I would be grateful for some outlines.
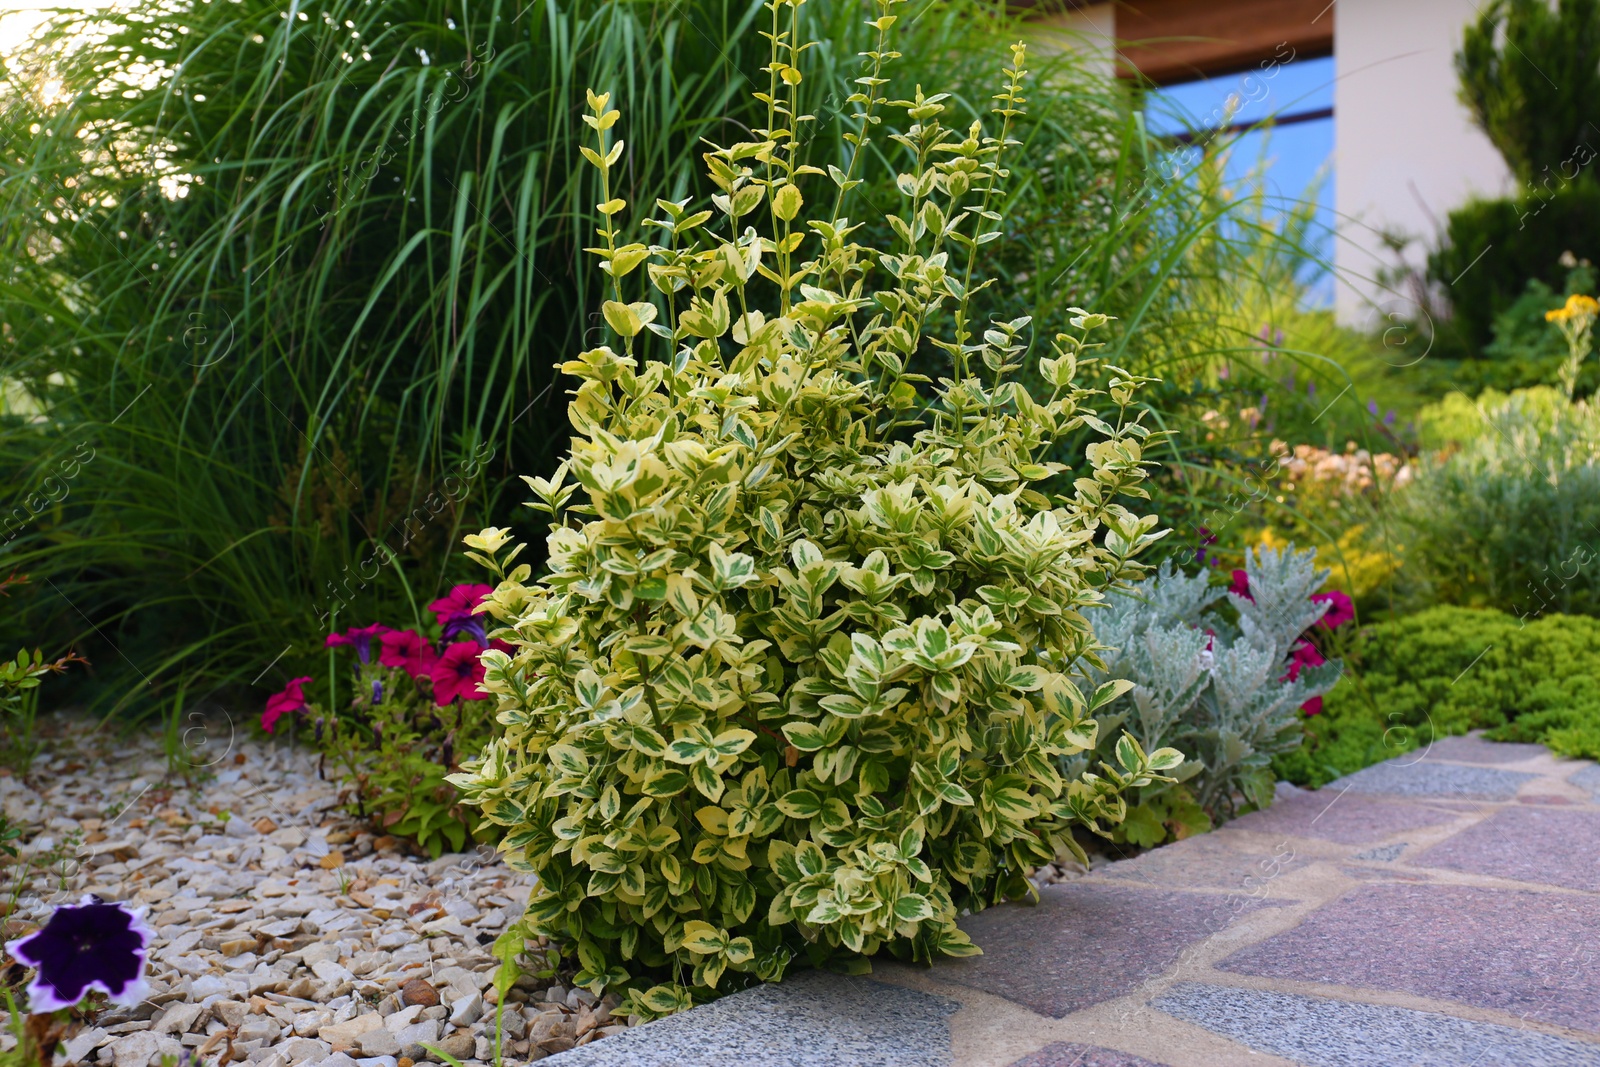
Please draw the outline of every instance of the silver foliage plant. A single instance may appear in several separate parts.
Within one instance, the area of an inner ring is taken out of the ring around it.
[[[1148,749],[1170,745],[1191,757],[1171,775],[1193,792],[1198,805],[1214,818],[1234,814],[1240,799],[1259,808],[1269,805],[1274,792],[1271,758],[1302,743],[1300,706],[1330,690],[1343,670],[1339,660],[1313,665],[1295,661],[1305,633],[1329,610],[1327,604],[1311,600],[1329,573],[1314,567],[1312,551],[1295,552],[1292,545],[1282,553],[1269,547],[1246,551],[1247,596],[1210,583],[1208,574],[1186,575],[1169,562],[1126,594],[1112,595],[1092,617],[1105,669],[1093,669],[1095,684],[1122,678],[1135,684],[1099,715],[1101,745],[1127,731]],[[1068,762],[1089,762],[1097,756],[1086,753]]]

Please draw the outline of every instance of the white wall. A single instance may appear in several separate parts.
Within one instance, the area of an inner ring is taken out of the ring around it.
[[[1047,52],[1078,48],[1089,55],[1091,67],[1107,78],[1114,74],[1115,30],[1114,6],[1110,3],[1101,3],[1067,11],[1056,12],[1030,19],[1029,47]]]
[[[1396,262],[1378,237],[1378,229],[1393,229],[1425,238],[1409,250],[1409,260],[1420,265],[1426,244],[1434,243],[1448,211],[1473,195],[1496,196],[1511,192],[1513,182],[1502,160],[1483,133],[1471,125],[1467,110],[1458,100],[1453,58],[1466,23],[1477,14],[1475,0],[1339,0],[1335,13],[1335,201],[1338,218],[1336,311],[1341,323],[1369,326],[1388,312],[1411,308],[1409,299],[1380,288],[1373,279],[1377,269]]]

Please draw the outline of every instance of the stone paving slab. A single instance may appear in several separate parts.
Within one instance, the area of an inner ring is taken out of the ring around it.
[[[1600,803],[1600,765],[1591,763],[1569,776],[1566,780],[1571,783],[1589,791],[1592,798],[1596,803]]]
[[[935,972],[942,981],[968,986],[1014,1001],[1042,1015],[1058,1018],[1134,990],[1150,978],[1170,968],[1185,947],[1225,929],[1239,917],[1271,903],[1244,896],[1175,892],[1092,883],[1087,880],[1045,887],[1037,907],[994,907],[962,921],[961,926],[982,949],[984,955],[941,963]]]
[[[1407,861],[1411,866],[1438,867],[1520,881],[1600,892],[1600,814],[1592,810],[1563,810],[1558,808],[1506,807]]]
[[[1270,991],[1182,983],[1152,1003],[1160,1010],[1226,1035],[1245,1044],[1315,1067],[1500,1067],[1591,1067],[1600,1062],[1600,1044],[1581,1043],[1533,1031],[1409,1009],[1356,1003]]]
[[[1353,845],[1379,841],[1398,833],[1453,822],[1456,817],[1448,812],[1406,801],[1369,796],[1358,790],[1345,791],[1330,785],[1319,791],[1287,790],[1270,808],[1246,815],[1228,824],[1228,829],[1294,837],[1306,837]]]
[[[1407,797],[1467,797],[1495,801],[1507,801],[1514,797],[1521,786],[1537,777],[1534,773],[1504,770],[1490,767],[1434,762],[1409,754],[1364,769],[1330,783],[1319,792],[1335,792],[1347,789],[1354,792]]]
[[[1167,1067],[1169,1066],[1124,1052],[1072,1042],[1053,1042],[1037,1052],[1013,1063],[1010,1067]]]
[[[1251,891],[1303,864],[1306,860],[1287,844],[1272,851],[1262,849],[1227,828],[1184,841],[1182,848],[1158,848],[1133,858],[1111,864],[1097,871],[1095,877],[1165,888],[1211,888]]]
[[[1520,762],[1546,754],[1544,745],[1524,743],[1491,742],[1476,736],[1451,736],[1438,738],[1427,748],[1422,756],[1423,761],[1465,763],[1495,765]]]
[[[748,1067],[758,1064],[786,1067],[952,1067],[951,1039],[947,1017],[959,1009],[958,1002],[861,978],[804,971],[777,985],[759,986],[678,1015],[630,1029],[611,1038],[542,1060],[558,1067]]]
[[[1217,965],[1220,970],[1263,977],[1400,991],[1518,1015],[1600,1034],[1600,939],[1600,897],[1433,884],[1360,886],[1309,916],[1299,926],[1232,955]]]

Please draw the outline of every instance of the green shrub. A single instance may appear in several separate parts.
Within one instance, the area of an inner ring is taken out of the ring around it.
[[[664,244],[622,244],[612,169],[622,150],[607,96],[589,94],[607,217],[595,244],[612,293],[603,313],[623,351],[601,344],[562,366],[581,381],[571,405],[573,451],[552,477],[528,480],[550,523],[548,571],[536,583],[503,529],[466,539],[502,580],[486,606],[515,652],[485,652],[486,688],[498,698],[504,733],[454,781],[505,833],[507,861],[539,878],[524,921],[578,959],[581,986],[628,991],[627,1010],[654,1016],[753,979],[778,980],[796,957],[813,963],[886,949],[913,959],[977,951],[955,924],[960,912],[1028,893],[1027,871],[1077,848],[1073,827],[1105,832],[1124,812],[1120,795],[1182,762],[1172,749],[1147,754],[1124,737],[1113,765],[1068,781],[1055,759],[1096,744],[1093,712],[1126,688],[1114,682],[1085,697],[1074,682],[1094,637],[1083,614],[1110,584],[1142,573],[1132,558],[1159,536],[1116,500],[1141,494],[1143,429],[1131,408],[1139,380],[1097,361],[1083,337],[1105,319],[1082,311],[1036,368],[1052,388],[1041,402],[1012,380],[1027,344],[1028,320],[973,324],[979,253],[998,235],[1012,122],[1022,109],[1020,44],[996,100],[997,132],[943,126],[944,95],[891,100],[884,75],[896,0],[882,0],[850,126],[859,152],[823,176],[796,160],[799,4],[774,0],[769,120],[752,141],[706,152],[715,212],[658,200]],[[893,250],[861,247],[845,214],[881,122],[903,170]],[[1035,458],[1080,426],[1096,435],[1071,469]],[[905,367],[927,345],[949,356],[949,373],[934,387]],[[670,361],[639,361],[634,344],[647,327],[675,346]],[[1106,395],[1073,383],[1079,372],[1105,377]]]
[[[1581,168],[1561,169],[1563,161],[1571,161],[1575,149],[1591,141],[1593,102],[1600,94],[1600,4],[1593,0],[1560,0],[1553,11],[1549,0],[1496,0],[1480,8],[1477,19],[1465,28],[1461,50],[1455,55],[1461,98],[1520,183],[1572,179]],[[1591,148],[1585,163],[1595,156]]]
[[[1318,786],[1368,765],[1429,744],[1434,738],[1485,728],[1492,739],[1542,742],[1561,755],[1600,759],[1600,620],[1579,616],[1550,615],[1527,624],[1498,611],[1443,606],[1363,629],[1349,658],[1350,671],[1325,700],[1325,713],[1308,722],[1306,746],[1278,758],[1273,767],[1283,777],[1298,784]]]
[[[1581,260],[1600,263],[1600,184],[1587,181],[1564,185],[1551,192],[1518,198],[1471,201],[1449,213],[1444,241],[1428,258],[1429,278],[1446,288],[1455,314],[1449,328],[1460,332],[1474,355],[1494,341],[1496,318],[1511,309],[1525,293],[1531,278],[1557,293],[1565,290],[1569,274],[1567,252]]]
[[[1406,565],[1401,574],[1414,587],[1410,594],[1427,602],[1489,607],[1526,616],[1552,611],[1600,614],[1600,441],[1600,411],[1588,402],[1568,403],[1557,390],[1542,388],[1505,395],[1487,394],[1474,403],[1458,395],[1423,413],[1429,439],[1466,437],[1457,450],[1417,463],[1414,479],[1397,497],[1393,513],[1404,532]]]
[[[1291,549],[1281,552],[1265,548],[1246,554],[1246,596],[1211,584],[1207,573],[1188,577],[1164,562],[1158,574],[1111,600],[1093,616],[1096,639],[1105,646],[1105,669],[1092,672],[1093,680],[1128,679],[1134,687],[1096,714],[1100,739],[1096,749],[1063,761],[1069,777],[1112,757],[1112,742],[1126,730],[1147,749],[1169,745],[1191,756],[1172,774],[1176,782],[1144,786],[1130,798],[1128,815],[1113,836],[1146,848],[1206,828],[1241,811],[1269,807],[1274,795],[1273,757],[1300,746],[1302,710],[1316,711],[1343,669],[1337,659],[1328,663],[1309,639],[1310,628],[1324,616],[1329,604],[1312,600],[1329,573],[1315,569],[1312,554]]]

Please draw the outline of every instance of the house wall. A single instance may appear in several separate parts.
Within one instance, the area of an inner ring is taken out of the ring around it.
[[[1407,249],[1408,261],[1419,266],[1450,210],[1475,195],[1494,196],[1510,193],[1513,183],[1506,166],[1485,135],[1471,125],[1466,107],[1458,101],[1453,56],[1468,21],[1476,16],[1475,0],[1338,0],[1335,27],[1335,204],[1338,217],[1336,311],[1341,323],[1369,326],[1391,312],[1406,313],[1411,300],[1381,287],[1374,278],[1379,268],[1396,264],[1395,255],[1385,249],[1380,233],[1389,229],[1424,239]]]
[[[1043,13],[1030,19],[1029,47],[1048,51],[1079,50],[1089,55],[1091,67],[1102,76],[1110,77],[1114,74],[1116,58],[1114,9],[1110,2],[1083,6],[1076,9]]]

